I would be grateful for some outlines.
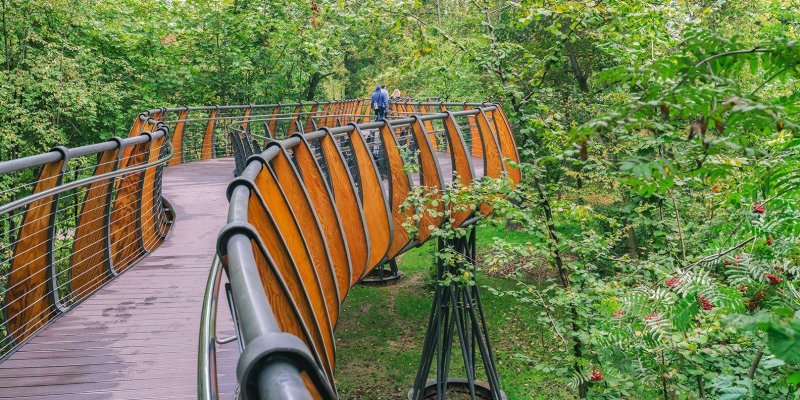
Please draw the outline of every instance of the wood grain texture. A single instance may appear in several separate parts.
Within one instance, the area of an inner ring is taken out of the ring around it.
[[[278,105],[273,108],[272,115],[272,117],[268,123],[269,132],[270,132],[272,138],[275,139],[277,134],[276,129],[278,121],[276,119],[281,112],[281,107],[282,106]]]
[[[296,336],[306,344],[317,362],[327,375],[330,382],[334,382],[331,377],[332,370],[325,353],[320,350],[320,337],[314,333],[314,326],[316,322],[313,315],[310,311],[302,293],[291,288],[299,288],[301,284],[293,274],[284,268],[277,267],[278,261],[271,261],[270,253],[261,247],[257,241],[253,240],[251,242],[259,275],[271,309],[280,330]]]
[[[141,238],[142,231],[140,214],[142,193],[143,172],[137,171],[116,178],[116,196],[114,200],[110,228],[112,267],[116,273],[124,271],[129,267],[145,253]],[[150,141],[133,146],[130,158],[120,160],[120,169],[145,163],[149,153]]]
[[[396,138],[389,123],[388,122],[380,128],[381,141],[384,147],[386,154],[389,173],[389,182],[390,208],[392,215],[392,223],[393,227],[392,242],[387,253],[388,259],[393,259],[407,246],[411,239],[404,224],[412,218],[413,214],[413,209],[409,208],[402,210],[402,206],[404,202],[408,197],[411,189],[411,178],[405,170],[403,161]]]
[[[493,118],[498,136],[501,153],[504,159],[512,161],[518,165],[520,161],[518,151],[508,118],[499,106],[492,112]],[[519,184],[521,180],[521,172],[518,166],[513,168],[507,160],[505,166],[510,178],[515,184]]]
[[[8,288],[4,302],[4,316],[9,335],[17,343],[24,341],[52,319],[57,314],[52,301],[50,280],[52,276],[51,268],[53,260],[52,248],[55,231],[54,225],[58,199],[58,195],[50,195],[34,201],[27,206],[18,233],[10,268]],[[61,183],[65,161],[61,160],[43,165],[33,192],[35,193],[54,188]]]
[[[455,118],[452,113],[448,111],[448,116],[444,121],[445,130],[450,147],[451,153],[452,170],[455,175],[453,179],[458,181],[462,185],[462,189],[468,188],[475,178],[475,173],[473,168],[471,155],[467,152],[467,148],[461,131]],[[470,204],[450,204],[453,220],[453,226],[459,226],[470,217],[473,213],[469,208]]]
[[[215,107],[215,109],[211,110],[209,115],[209,119],[207,123],[202,142],[201,157],[202,160],[206,160],[214,158],[215,134],[216,118],[218,111]]]
[[[159,245],[163,239],[159,232],[158,225],[162,222],[158,219],[161,215],[158,208],[162,205],[156,202],[156,180],[158,167],[152,167],[146,169],[143,174],[141,198],[140,203],[141,209],[140,213],[142,232],[142,241],[145,251],[150,252]],[[146,163],[153,163],[157,161],[162,150],[162,146],[165,141],[165,135],[151,140],[146,161]]]
[[[297,132],[297,128],[298,124],[297,121],[299,120],[301,111],[302,111],[302,104],[298,104],[295,108],[293,112],[291,121],[290,121],[286,137],[288,137]]]
[[[252,107],[247,107],[249,108],[246,108],[242,116],[241,123],[241,129],[246,132],[249,130],[250,118],[251,120]]]
[[[497,136],[494,130],[493,124],[490,124],[484,110],[480,110],[476,116],[484,156],[484,176],[491,178],[500,178],[505,170],[505,166],[502,157],[499,145],[496,139]],[[479,208],[482,214],[487,215],[491,212],[492,208],[486,201]]]
[[[314,126],[314,118],[313,118],[317,113],[318,107],[318,103],[314,103],[311,108],[306,118],[306,121],[304,127],[305,132],[310,132],[313,130]]]
[[[86,191],[86,196],[82,204],[72,249],[70,268],[70,287],[73,298],[81,298],[93,292],[112,277],[108,250],[110,245],[109,229],[112,194],[114,180],[110,178],[89,184]],[[103,152],[100,156],[94,171],[94,176],[100,175],[111,172],[117,169],[119,164],[120,149],[114,149]]]
[[[339,302],[343,301],[350,288],[352,273],[349,252],[338,211],[335,206],[332,193],[326,184],[320,167],[315,158],[307,141],[300,135],[295,135],[300,140],[300,144],[293,148],[294,157],[302,173],[302,178],[307,191],[317,213],[317,217],[321,226],[329,247],[329,251],[336,277],[339,295]]]
[[[333,337],[333,322],[331,318],[335,311],[328,309],[317,268],[307,248],[305,238],[280,186],[266,166],[262,166],[262,170],[256,177],[254,183],[258,193],[258,197],[269,211],[273,218],[276,230],[276,235],[285,245],[293,266],[300,277],[302,284],[302,289],[307,295],[314,311],[314,323],[318,325],[321,336],[321,349],[325,350],[331,371],[335,357],[335,345]]]
[[[392,223],[388,200],[384,193],[381,179],[375,162],[364,140],[364,133],[354,124],[354,129],[348,134],[358,167],[362,200],[362,206],[366,220],[367,231],[369,236],[370,249],[368,265],[364,275],[383,262],[392,241]]]
[[[412,132],[418,147],[421,171],[421,185],[426,187],[427,191],[427,198],[430,203],[437,202],[436,206],[428,204],[422,212],[418,229],[417,240],[423,243],[429,239],[431,235],[431,226],[436,227],[440,226],[443,221],[443,217],[436,215],[432,215],[430,211],[444,212],[444,205],[441,199],[441,192],[444,187],[444,183],[437,157],[430,142],[428,133],[417,116],[415,120],[412,124]]]
[[[177,123],[172,131],[171,138],[171,143],[173,147],[173,153],[172,157],[168,163],[168,165],[176,165],[185,162],[185,155],[183,150],[184,134],[186,124],[186,120],[188,116],[188,110],[184,110],[179,114]]]
[[[319,140],[325,158],[335,203],[342,221],[352,264],[351,285],[355,284],[363,275],[368,266],[370,244],[368,239],[363,211],[352,178],[334,138],[329,132]]]
[[[339,315],[339,296],[336,277],[328,250],[328,245],[323,234],[314,208],[311,202],[301,179],[288,157],[285,150],[281,148],[277,155],[272,159],[268,166],[273,174],[273,178],[278,182],[286,197],[287,202],[296,218],[296,222],[303,235],[306,247],[312,259],[320,283],[332,324],[335,326]]]
[[[330,103],[326,103],[323,107],[319,116],[316,121],[318,127],[329,127],[329,122],[331,111],[331,107],[332,107]]]

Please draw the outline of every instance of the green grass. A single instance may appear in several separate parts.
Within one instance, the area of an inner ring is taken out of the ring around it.
[[[432,302],[432,289],[425,284],[434,263],[434,249],[433,242],[402,255],[399,264],[403,277],[396,285],[381,287],[370,287],[359,285],[353,288],[344,303],[336,334],[338,352],[336,380],[340,396],[345,399],[372,400],[405,398],[407,390],[413,383],[421,354],[421,347]],[[483,286],[490,286],[501,290],[514,288],[515,284],[512,280],[486,276],[479,272],[478,284],[482,286],[481,293],[502,386],[509,399],[566,399],[574,397],[568,388],[557,383],[554,378],[533,368],[536,363],[550,357],[550,332],[536,323],[536,316],[540,310],[536,306],[521,303],[511,297],[493,295]],[[497,236],[512,241],[527,242],[529,238],[501,227],[485,225],[478,229],[478,251]],[[454,348],[450,376],[464,375],[459,348]]]

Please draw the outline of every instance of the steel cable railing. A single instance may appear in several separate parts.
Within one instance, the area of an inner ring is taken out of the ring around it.
[[[362,183],[373,175],[364,166],[374,165],[374,181],[396,209],[397,161],[389,156],[386,139],[390,138],[402,165],[421,162],[418,129],[422,126],[437,158],[453,158],[448,134],[457,129],[462,140],[473,148],[470,155],[482,166],[484,154],[473,149],[481,142],[476,115],[482,114],[487,124],[498,125],[498,107],[489,104],[427,103],[393,102],[395,111],[387,122],[372,123],[371,108],[366,98],[340,101],[261,105],[164,108],[142,112],[134,121],[129,137],[72,149],[62,148],[35,156],[0,162],[0,361],[53,320],[153,251],[166,238],[175,215],[162,195],[162,179],[165,166],[236,155],[238,173],[244,173],[255,161],[246,162],[251,155],[271,163],[265,155],[274,154],[277,147],[298,173],[299,182],[309,179],[308,160],[319,171],[320,191],[330,194],[342,188],[335,182],[345,170],[360,204],[376,194]],[[298,373],[305,371],[313,385],[302,384],[306,389],[335,394],[330,377],[311,373],[321,365],[302,340],[285,332],[267,301],[260,271],[252,269],[268,262],[252,254],[230,253],[231,246],[245,252],[250,245],[233,226],[227,246],[220,248],[220,254],[230,254],[223,266],[212,268],[203,314],[199,376],[200,392],[203,398],[214,398],[216,391],[212,372],[214,343],[220,343],[213,333],[219,282],[223,270],[231,283],[230,302],[235,308],[234,317],[244,353],[239,364],[253,369],[255,387],[245,386],[242,393],[264,389],[280,393],[293,387],[281,384],[275,377],[300,382]],[[259,367],[254,349],[274,348],[276,342],[287,346],[275,354],[293,361]],[[242,190],[232,191],[230,219],[246,221],[246,207],[241,209]],[[426,183],[422,170],[408,178],[408,187]],[[420,242],[409,239],[408,243],[391,251],[396,255]],[[458,178],[454,171],[441,177],[444,185]],[[340,156],[344,171],[331,158],[334,153]],[[354,224],[375,224],[371,220],[361,219]],[[372,253],[368,258],[374,265],[379,259]],[[305,152],[298,152],[298,143],[305,143]],[[353,280],[339,288],[345,292]],[[456,122],[446,127],[447,119]]]
[[[102,285],[156,247],[165,235],[164,227],[168,225],[160,197],[160,185],[155,180],[162,167],[173,156],[166,129],[152,121],[144,121],[147,130],[127,139],[116,139],[103,143],[71,149],[58,148],[51,152],[21,159],[0,162],[0,176],[7,177],[24,171],[39,171],[30,191],[0,206],[3,224],[6,229],[0,241],[0,337],[0,357],[5,357],[53,319],[84,299]],[[18,220],[16,224],[5,224],[12,219]],[[35,176],[36,172],[21,175]]]
[[[269,222],[271,213],[300,212],[302,203],[311,201],[324,214],[325,198],[347,217],[339,226],[347,233],[351,269],[370,258],[368,266],[345,284],[340,300],[346,295],[346,290],[377,265],[427,240],[431,233],[422,227],[416,238],[400,238],[382,258],[374,258],[372,249],[357,257],[355,246],[360,240],[378,246],[379,229],[372,219],[376,205],[368,198],[366,182],[373,176],[382,187],[383,198],[396,221],[400,203],[413,186],[434,184],[440,191],[455,180],[470,181],[475,178],[470,159],[475,157],[465,144],[472,125],[481,130],[478,143],[490,141],[494,147],[487,176],[498,177],[506,168],[502,156],[517,162],[516,148],[508,148],[508,137],[502,150],[499,136],[511,134],[506,125],[498,127],[501,112],[496,105],[480,104],[466,105],[455,113],[438,111],[457,104],[422,104],[433,111],[416,114],[420,110],[408,109],[414,118],[400,117],[380,122],[343,124],[335,118],[315,118],[331,126],[281,140],[272,140],[260,154],[251,155],[242,143],[234,146],[249,159],[239,161],[240,177],[229,188],[229,224],[220,235],[218,253],[231,286],[231,304],[238,328],[240,344],[244,350],[238,365],[241,396],[248,399],[336,398],[332,377],[332,359],[327,352],[323,325],[336,323],[322,318],[321,304],[313,305],[314,288],[323,285],[324,262],[290,261],[285,258],[303,254],[291,250],[292,245],[281,250],[273,240],[285,243],[302,240],[308,251],[319,247],[312,238],[317,229],[331,228],[318,220],[323,214],[293,214],[297,217],[315,222],[297,222],[297,228],[280,221]],[[199,393],[202,399],[216,399],[214,368],[214,297],[222,275],[216,267],[210,274],[201,330],[199,377]],[[362,217],[342,209],[346,202],[343,188],[349,178]],[[416,177],[409,177],[405,187],[397,186],[399,176],[407,175],[403,165],[416,164],[423,165]],[[282,158],[291,160],[299,185],[293,184]],[[300,278],[302,268],[311,267],[318,276],[310,281]],[[457,224],[473,224],[477,219],[467,215],[457,215]],[[361,225],[367,237],[353,241],[350,236],[359,230]],[[271,194],[274,190],[292,201],[284,205]],[[244,128],[231,137],[246,140],[248,133]],[[439,224],[442,220],[428,216],[422,223]],[[290,233],[299,228],[305,234],[303,240]],[[439,165],[450,161],[451,171],[441,171]],[[327,249],[331,263],[339,248]],[[390,161],[386,138],[391,138],[392,148]],[[451,145],[451,138],[457,138],[460,146]],[[441,183],[433,184],[433,176],[438,176]],[[322,297],[331,296],[330,292],[322,291]],[[321,189],[315,176],[324,182]],[[291,325],[292,317],[300,325]]]

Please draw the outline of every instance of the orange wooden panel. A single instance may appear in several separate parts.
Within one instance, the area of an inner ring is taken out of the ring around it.
[[[57,205],[57,195],[51,195],[34,201],[27,206],[19,231],[11,263],[11,268],[6,296],[4,303],[5,308],[3,313],[5,317],[9,336],[18,343],[28,338],[55,316],[48,282],[52,263],[51,238],[56,232],[51,222]],[[64,159],[44,165],[34,188],[34,194],[57,187],[60,183],[63,175]]]
[[[248,107],[244,112],[242,118],[242,130],[244,131],[248,131],[249,129],[249,125],[251,117],[252,109],[252,107]]]
[[[401,209],[404,202],[409,196],[411,185],[411,179],[404,168],[404,164],[396,138],[392,132],[390,125],[388,123],[380,128],[381,139],[385,150],[389,168],[390,182],[390,196],[393,227],[393,231],[392,242],[388,252],[387,257],[391,259],[397,256],[403,248],[407,246],[411,239],[404,225],[413,215],[413,211],[410,207],[404,211]]]
[[[268,123],[269,130],[271,133],[273,139],[277,137],[276,127],[277,127],[278,120],[274,118],[278,118],[280,113],[281,113],[281,107],[282,106],[279,105],[275,106],[272,113],[272,117]]]
[[[111,219],[110,232],[112,266],[116,272],[121,272],[129,267],[144,254],[141,238],[141,220],[138,215],[140,208],[140,202],[142,195],[142,171],[137,171],[123,176],[115,181],[116,192]],[[120,161],[120,168],[128,167],[145,163],[147,159],[150,141],[133,146],[131,157]]]
[[[451,112],[447,112],[448,116],[444,121],[445,131],[447,135],[451,151],[451,159],[453,162],[453,170],[455,177],[465,189],[470,186],[475,177],[472,161],[472,157],[468,153],[461,131],[455,118]],[[452,211],[453,226],[459,226],[473,214],[469,209],[469,204],[451,204],[451,207],[457,207]],[[458,210],[463,208],[465,210]]]
[[[498,178],[502,176],[502,172],[505,170],[499,145],[496,140],[496,135],[492,126],[489,122],[482,108],[476,116],[476,120],[478,125],[484,156],[484,176],[492,178]],[[480,206],[480,211],[485,215],[491,212],[492,208],[485,203]]]
[[[427,106],[420,104],[418,106],[420,115],[421,114],[429,114],[433,112],[432,108],[430,108]],[[431,132],[435,130],[432,120],[428,120],[426,121],[425,122],[425,126],[428,131]]]
[[[179,114],[178,121],[172,133],[171,141],[173,148],[173,155],[167,165],[175,165],[184,162],[183,140],[187,116],[188,118],[188,110],[184,110]]]
[[[309,145],[301,135],[295,135],[302,142],[293,149],[293,153],[302,175],[307,191],[317,213],[317,217],[325,235],[334,269],[339,290],[340,302],[344,299],[350,288],[352,274],[349,253],[338,212],[335,206],[331,191],[327,186],[319,165],[314,157]]]
[[[277,155],[272,159],[269,165],[274,178],[278,182],[286,197],[287,202],[296,218],[297,223],[303,235],[306,246],[310,254],[321,285],[326,304],[331,316],[331,321],[335,327],[339,312],[339,296],[336,278],[328,251],[328,247],[317,218],[317,214],[312,204],[301,180],[284,149],[281,148]]]
[[[293,134],[297,132],[297,123],[295,123],[299,120],[301,111],[302,111],[302,104],[298,104],[295,108],[295,109],[293,113],[292,118],[289,124],[288,131],[286,137],[288,137]]]
[[[364,140],[364,133],[354,124],[354,129],[349,135],[359,172],[360,186],[362,194],[362,205],[369,237],[370,249],[368,268],[364,275],[382,263],[392,241],[392,223],[388,200],[385,196],[381,179],[375,162]]]
[[[484,155],[484,173],[486,177],[499,178],[504,170],[504,166],[499,145],[496,140],[496,136],[492,124],[490,124],[484,111],[479,109],[479,113],[475,115],[477,123]]]
[[[323,107],[322,111],[320,115],[321,118],[318,118],[317,121],[318,127],[328,127],[331,119],[330,116],[332,112],[331,107],[332,109],[332,104],[330,103],[326,103]]]
[[[214,108],[216,109],[211,110],[202,142],[201,157],[202,160],[212,159],[214,156],[215,134],[216,118],[218,109]]]
[[[499,106],[492,112],[496,130],[498,134],[499,143],[501,150],[502,157],[518,164],[520,160],[517,148],[508,118]],[[506,169],[512,181],[516,184],[520,183],[521,179],[521,172],[518,167],[513,167],[506,161]]]
[[[320,140],[321,147],[326,161],[335,203],[343,224],[343,228],[347,242],[352,264],[352,270],[351,285],[356,283],[368,267],[368,261],[370,244],[368,239],[363,211],[354,186],[352,178],[336,143],[329,131]]]
[[[149,252],[156,248],[161,242],[163,238],[159,234],[157,226],[160,222],[158,219],[159,214],[158,209],[161,205],[156,203],[155,194],[157,167],[152,167],[145,170],[143,176],[141,196],[140,204],[141,208],[140,214],[142,231],[142,240],[145,251]],[[157,161],[160,155],[165,138],[165,135],[158,138],[152,139],[148,151],[146,163],[153,163]]]
[[[85,199],[82,204],[72,249],[70,286],[73,298],[81,298],[94,291],[111,278],[107,248],[110,244],[106,225],[110,223],[109,204],[113,187],[113,179],[109,179],[93,182],[87,188]],[[100,175],[114,171],[118,166],[119,161],[120,149],[114,149],[103,152],[94,171],[94,176]]]
[[[265,247],[265,251],[272,257],[275,274],[279,275],[286,284],[286,290],[291,296],[291,301],[297,308],[300,319],[305,327],[305,335],[296,335],[302,339],[305,338],[309,347],[324,369],[330,374],[333,369],[334,359],[332,349],[327,347],[325,337],[327,333],[333,334],[326,322],[324,303],[316,291],[312,291],[312,286],[304,279],[308,277],[308,269],[301,270],[297,265],[288,246],[289,244],[283,237],[272,212],[268,209],[262,196],[255,192],[251,192],[248,207],[248,221],[256,230]],[[263,279],[270,279],[262,276],[262,283],[267,291],[268,296],[275,295],[274,289],[270,287],[271,282],[264,282]],[[263,168],[260,174],[267,172]],[[256,263],[261,266],[266,264]],[[276,318],[279,312],[275,312]]]
[[[314,124],[314,118],[312,118],[316,115],[318,107],[318,103],[314,103],[311,108],[307,117],[306,122],[304,127],[305,131],[305,132],[309,132],[313,130]]]
[[[362,104],[361,112],[363,116],[361,120],[362,123],[366,123],[371,121],[371,116],[373,112],[371,104],[371,101],[365,100],[361,100],[363,101],[361,102],[366,104]]]
[[[421,184],[429,190],[428,197],[431,202],[439,202],[436,206],[428,205],[422,214],[418,230],[417,239],[420,243],[424,243],[431,235],[431,231],[430,226],[438,227],[443,221],[443,217],[431,215],[430,210],[440,212],[444,212],[444,205],[441,199],[441,191],[444,186],[441,170],[436,155],[428,138],[428,134],[419,118],[415,117],[415,121],[412,124],[412,132],[419,150],[421,173]]]
[[[143,132],[144,122],[139,114],[135,119],[134,123],[133,123],[128,137],[135,137],[139,135]],[[126,160],[130,157],[133,150],[133,147],[130,146],[123,149],[122,160]]]
[[[304,290],[308,296],[319,324],[323,343],[322,347],[328,355],[331,365],[335,357],[335,344],[333,338],[333,326],[332,317],[337,311],[328,309],[317,268],[306,246],[304,236],[281,188],[270,171],[263,165],[262,170],[256,177],[254,182],[260,198],[268,209],[273,218],[279,237],[284,242],[295,267],[302,281]]]

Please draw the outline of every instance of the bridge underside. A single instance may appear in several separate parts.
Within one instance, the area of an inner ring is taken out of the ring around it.
[[[228,204],[224,191],[231,179],[234,166],[232,159],[217,159],[203,162],[172,166],[165,171],[163,195],[173,204],[177,218],[169,236],[158,249],[69,312],[58,318],[0,365],[0,399],[197,399],[197,362],[199,319],[205,287],[218,233],[226,220]],[[239,354],[236,342],[217,347],[220,391],[224,398],[232,398],[235,390],[235,364]],[[222,337],[235,333],[222,295],[217,329]]]

